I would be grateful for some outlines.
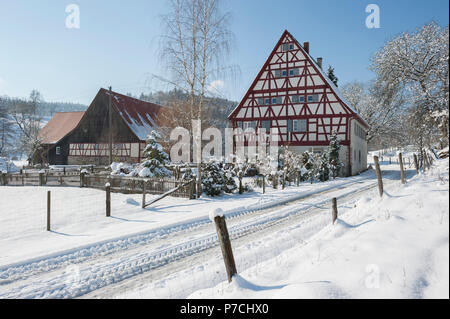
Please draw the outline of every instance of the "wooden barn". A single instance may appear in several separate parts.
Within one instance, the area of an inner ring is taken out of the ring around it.
[[[158,130],[159,124],[159,117],[164,107],[159,105],[143,101],[112,91],[110,100],[110,91],[101,88],[87,110],[83,112],[56,113],[39,134],[43,147],[37,152],[39,156],[35,155],[35,159],[44,156],[44,161],[52,165],[77,165],[86,164],[105,165],[109,164],[109,103],[111,100],[112,118],[112,153],[113,161],[140,162],[141,160],[146,138],[152,129]]]
[[[343,97],[335,85],[327,76],[322,69],[322,58],[314,59],[309,55],[309,43],[305,42],[302,46],[287,30],[283,34],[241,101],[228,117],[234,128],[251,129],[257,131],[274,129],[278,131],[279,146],[285,146],[298,152],[311,151],[320,152],[328,146],[331,134],[335,130],[342,146],[340,157],[345,166],[342,174],[353,175],[367,169],[367,148],[366,133],[369,127],[356,111]]]

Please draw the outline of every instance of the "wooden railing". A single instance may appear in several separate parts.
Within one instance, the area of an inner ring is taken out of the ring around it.
[[[164,194],[182,185],[185,181],[172,178],[150,178],[132,177],[104,174],[92,174],[80,172],[57,172],[49,171],[43,172],[2,173],[0,177],[1,185],[14,186],[66,186],[83,187],[99,189],[105,189],[105,185],[109,182],[111,192],[130,194],[142,194],[144,190],[146,194],[157,195]],[[195,198],[195,182],[191,182],[171,193],[171,196],[187,198]]]

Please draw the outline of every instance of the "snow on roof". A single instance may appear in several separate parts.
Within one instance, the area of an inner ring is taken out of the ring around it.
[[[59,112],[55,113],[48,123],[42,128],[38,135],[38,139],[40,139],[42,144],[56,144],[76,127],[80,121],[83,116],[85,112],[81,111],[82,112]]]
[[[124,95],[112,91],[112,103],[120,115],[139,140],[145,141],[148,135],[153,129],[157,129],[158,125],[158,115],[163,109],[163,107],[159,105],[137,99]],[[105,89],[102,89],[106,95],[109,95],[109,91]]]

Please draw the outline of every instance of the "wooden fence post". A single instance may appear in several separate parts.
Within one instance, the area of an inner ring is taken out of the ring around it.
[[[263,194],[265,194],[265,175],[262,175],[262,186]]]
[[[110,217],[111,213],[111,198],[110,187],[111,189],[110,183],[106,183],[105,185],[106,195],[106,217]]]
[[[82,188],[84,185],[84,180],[85,172],[80,172],[80,187]]]
[[[231,282],[233,275],[237,274],[236,267],[228,232],[226,223],[225,218],[221,209],[219,208],[212,212],[210,216],[215,216],[214,219],[215,224],[219,242],[222,252],[227,273],[228,278],[228,282]]]
[[[337,219],[338,215],[337,206],[337,200],[336,198],[332,198],[332,224],[334,224]]]
[[[419,172],[419,168],[417,156],[414,152],[413,156],[414,158],[414,163],[417,175]]]
[[[403,153],[399,153],[400,172],[401,182],[403,184],[405,184],[404,170],[402,154]]]
[[[243,183],[242,185],[243,172],[241,170],[238,172],[239,188],[239,194],[243,194]]]
[[[39,172],[39,186],[43,186],[44,184],[44,174],[43,172]]]
[[[143,208],[145,208],[146,196],[145,181],[143,181],[143,192],[142,199],[141,208],[145,209]]]
[[[50,231],[51,229],[50,220],[51,204],[51,191],[48,191],[47,194],[47,231]]]
[[[379,194],[381,198],[383,194],[383,187],[382,176],[378,160],[378,156],[373,156],[376,170],[376,174],[378,183]]]

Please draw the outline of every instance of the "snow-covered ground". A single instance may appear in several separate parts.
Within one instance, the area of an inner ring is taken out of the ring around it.
[[[412,179],[405,185],[390,185],[381,200],[373,193],[362,197],[353,207],[345,209],[335,225],[329,225],[315,235],[303,245],[299,245],[283,252],[275,258],[261,262],[241,273],[229,284],[223,282],[214,287],[193,292],[189,298],[449,298],[449,161],[446,159],[438,162],[431,171]]]
[[[0,188],[0,252],[0,269],[10,264],[25,263],[33,259],[67,251],[105,241],[144,234],[152,231],[170,228],[188,228],[200,223],[209,222],[209,212],[216,208],[221,208],[229,214],[264,208],[323,191],[374,178],[374,172],[370,171],[360,176],[339,179],[324,183],[302,183],[300,187],[288,186],[283,190],[266,187],[266,194],[262,194],[261,189],[257,189],[253,192],[240,195],[236,194],[231,195],[227,194],[217,197],[204,197],[194,200],[172,197],[168,197],[145,209],[141,208],[142,195],[111,193],[112,218],[105,218],[105,192],[100,190],[72,187],[20,187],[8,186]],[[47,193],[51,191],[51,232],[46,232],[47,200]],[[153,196],[146,195],[146,200],[150,202]]]
[[[105,193],[99,190],[55,187],[0,187],[0,298],[60,298],[64,297],[131,298],[234,298],[363,297],[448,297],[448,160],[436,161],[433,170],[411,179],[415,174],[414,168],[408,168],[408,183],[400,187],[398,165],[382,162],[386,193],[383,199],[378,198],[374,171],[370,170],[358,176],[321,183],[305,183],[278,191],[268,187],[264,196],[258,188],[255,192],[192,200],[169,197],[146,209],[140,209],[141,195],[112,194],[112,217],[105,218]],[[228,224],[239,273],[232,284],[228,286],[214,227],[207,215],[216,208],[222,208]],[[52,232],[45,231],[47,189],[52,191]],[[330,197],[337,197],[340,217],[336,225],[330,226]]]

